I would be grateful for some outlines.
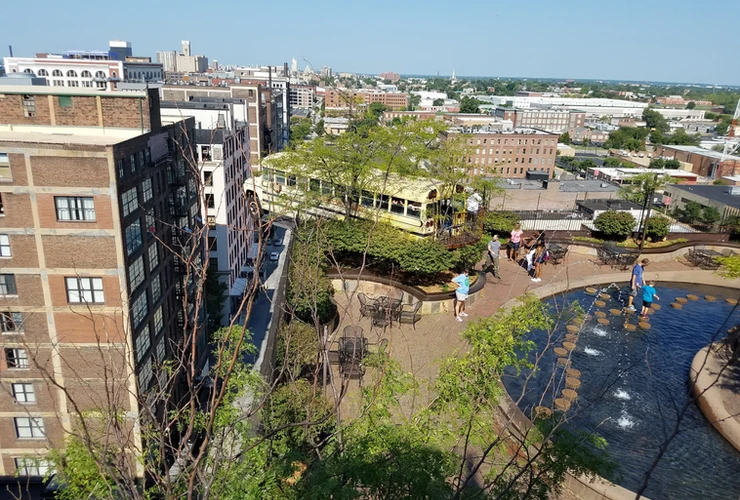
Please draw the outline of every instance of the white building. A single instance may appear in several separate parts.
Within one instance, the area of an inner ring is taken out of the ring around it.
[[[156,54],[156,59],[158,63],[162,64],[164,72],[177,72],[177,51],[157,51]]]
[[[653,109],[662,115],[667,120],[705,120],[705,110],[693,109],[655,108],[654,108]]]
[[[201,208],[203,217],[209,226],[208,239],[209,272],[217,272],[220,281],[228,286],[230,300],[226,301],[222,314],[223,325],[240,303],[245,289],[250,260],[255,254],[257,245],[252,234],[254,227],[242,187],[251,176],[250,166],[249,127],[246,118],[247,102],[243,99],[212,99],[213,102],[182,102],[164,101],[160,103],[162,120],[178,120],[184,117],[195,117],[195,141],[197,149],[196,155],[204,188],[205,202]]]

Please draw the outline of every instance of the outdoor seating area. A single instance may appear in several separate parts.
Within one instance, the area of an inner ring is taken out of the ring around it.
[[[568,246],[561,246],[553,243],[549,243],[548,250],[550,257],[550,262],[554,265],[561,265],[568,251]]]
[[[612,269],[627,270],[635,264],[641,252],[619,247],[615,243],[607,242],[598,251],[599,258],[604,265],[609,265]]]
[[[415,323],[421,319],[421,315],[419,311],[422,305],[422,301],[418,301],[414,304],[403,304],[402,298],[395,298],[384,295],[373,297],[361,292],[357,294],[360,305],[360,313],[362,317],[370,317],[372,326],[378,326],[384,328],[391,326],[394,322],[410,324],[415,327]]]
[[[687,261],[694,267],[698,267],[702,269],[715,270],[719,268],[719,264],[716,260],[716,257],[729,256],[735,254],[730,249],[726,249],[721,252],[711,249],[703,247],[696,247],[688,250]]]
[[[368,350],[368,340],[364,335],[363,329],[358,326],[348,326],[344,328],[342,335],[339,339],[339,363],[340,371],[343,376],[351,378],[361,378],[364,374],[364,367],[362,362]]]

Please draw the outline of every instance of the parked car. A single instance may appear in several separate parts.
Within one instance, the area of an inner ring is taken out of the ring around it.
[[[265,241],[265,245],[267,246],[271,246],[272,244],[272,238],[267,238]]]
[[[273,246],[278,247],[282,246],[283,242],[282,239],[278,238],[273,241]]]
[[[277,262],[279,259],[279,253],[277,252],[272,252],[271,254],[270,252],[269,260],[272,262]]]

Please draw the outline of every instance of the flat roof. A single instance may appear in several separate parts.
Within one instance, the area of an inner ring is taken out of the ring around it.
[[[736,195],[730,194],[734,186],[701,185],[692,185],[690,186],[684,185],[671,184],[666,186],[665,190],[677,190],[697,195],[740,210],[740,195]]]
[[[630,201],[617,199],[604,199],[602,200],[594,199],[592,200],[581,200],[577,201],[577,205],[584,207],[591,210],[641,210],[643,207],[639,204]]]
[[[699,147],[695,146],[673,145],[665,145],[664,148],[670,148],[686,152],[700,155],[717,159],[722,159],[723,153],[706,149]],[[732,159],[730,160],[740,161],[740,156],[729,155],[726,159]]]
[[[601,167],[590,167],[589,170],[593,172],[597,171],[606,175],[612,176],[627,177],[635,175],[639,175],[645,173],[659,173],[673,177],[698,178],[699,176],[693,173],[677,169],[656,169],[636,167],[632,168],[627,168],[623,167],[619,168]]]
[[[62,144],[72,144],[106,146],[117,144],[149,132],[149,130],[133,129],[102,127],[72,127],[50,126],[16,125],[0,125],[0,142],[17,142]]]
[[[147,93],[143,90],[121,91],[107,91],[77,87],[56,87],[37,85],[4,85],[0,87],[0,94],[17,94],[40,95],[70,95],[91,96],[114,97],[143,98],[147,97]]]

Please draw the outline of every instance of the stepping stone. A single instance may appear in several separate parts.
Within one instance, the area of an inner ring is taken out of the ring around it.
[[[574,325],[567,325],[566,328],[567,331],[574,334],[579,332],[579,327]]]
[[[630,315],[638,312],[637,310],[633,311],[625,308],[624,311],[625,314]]]
[[[725,299],[727,303],[732,305],[736,305],[738,304],[738,300],[737,299],[727,298]]]
[[[564,342],[563,343],[563,348],[564,348],[569,351],[571,351],[575,349],[576,348],[576,344],[572,342],[566,342],[568,341]]]
[[[560,357],[557,362],[558,366],[566,367],[570,366],[570,360],[566,359],[568,358]]]
[[[554,402],[556,409],[562,411],[567,411],[571,406],[571,402],[563,398],[557,398]]]
[[[713,302],[717,300],[716,296],[706,295],[705,298],[706,301]]]
[[[674,300],[679,303],[684,304],[688,302],[688,299],[687,299],[683,297],[678,297]]]
[[[576,342],[578,337],[576,334],[567,334],[566,333],[565,338],[568,342]]]
[[[694,301],[696,301],[700,298],[697,295],[693,294],[687,294],[687,299]]]
[[[555,347],[553,350],[553,351],[556,355],[557,356],[561,358],[567,356],[569,351],[564,348],[560,347]]]
[[[682,308],[682,304],[677,302],[673,302],[675,303],[671,303],[671,306],[677,309],[681,309]]]
[[[553,411],[549,408],[544,406],[536,406],[534,409],[535,418],[546,418],[551,416]]]
[[[599,298],[606,301],[611,299],[611,297],[609,294],[601,293],[603,294],[599,294]]]
[[[579,388],[581,384],[580,380],[574,377],[567,377],[566,380],[566,387],[570,389],[575,389]]]
[[[606,306],[606,303],[604,301],[600,300],[597,300],[593,302],[596,307],[602,307]]]
[[[566,368],[566,373],[567,377],[575,378],[581,376],[581,374],[580,370],[573,368],[568,368],[567,370]]]
[[[655,311],[651,308],[648,308],[647,313],[649,315],[653,315]]]
[[[620,316],[622,311],[619,309],[610,309],[610,313],[615,316]]]
[[[598,290],[595,288],[591,287],[587,287],[585,290],[587,293],[592,294],[596,294]]]
[[[571,389],[562,389],[562,394],[565,399],[570,401],[574,401],[578,397],[578,393],[575,391]]]
[[[640,328],[645,329],[649,329],[651,326],[651,324],[646,322],[639,322],[638,325]]]
[[[598,311],[594,313],[597,318],[604,318],[606,317],[606,313],[601,311]]]
[[[651,309],[658,310],[662,309],[661,308],[661,305],[656,303],[652,303],[651,305]]]
[[[604,318],[600,318],[597,320],[599,324],[603,325],[607,325],[609,324],[609,320]]]
[[[624,328],[628,331],[636,331],[637,327],[633,324],[628,323],[624,325]]]

